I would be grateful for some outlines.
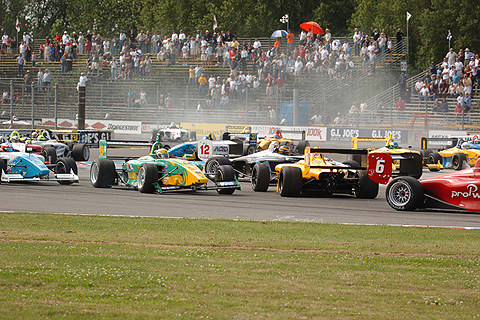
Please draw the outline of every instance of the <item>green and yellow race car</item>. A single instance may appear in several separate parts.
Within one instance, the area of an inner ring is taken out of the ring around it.
[[[234,169],[230,166],[217,166],[216,171],[207,175],[202,172],[202,168],[193,161],[176,158],[170,158],[166,150],[158,139],[152,146],[150,154],[136,159],[122,158],[107,158],[107,140],[101,140],[99,159],[93,162],[90,171],[90,176],[91,184],[97,188],[108,188],[114,185],[121,185],[132,188],[137,188],[141,193],[163,192],[183,189],[198,190],[216,190],[220,194],[233,194],[235,190],[240,190],[240,185],[235,176]],[[115,164],[114,159],[124,161],[120,168],[117,169]],[[214,185],[209,186],[208,181],[212,181]],[[124,147],[129,143],[123,143]]]

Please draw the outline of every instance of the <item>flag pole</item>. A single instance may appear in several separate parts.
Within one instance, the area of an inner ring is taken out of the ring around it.
[[[407,31],[406,29],[407,35],[407,61],[409,60],[409,19],[407,15]],[[408,16],[408,11],[407,14]]]

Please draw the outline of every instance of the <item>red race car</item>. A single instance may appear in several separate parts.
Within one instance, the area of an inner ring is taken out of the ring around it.
[[[474,212],[480,212],[480,159],[476,161],[475,167],[435,177],[417,180],[411,177],[399,177],[392,180],[387,184],[386,198],[389,205],[396,210],[407,211],[412,211],[418,208],[430,208]]]

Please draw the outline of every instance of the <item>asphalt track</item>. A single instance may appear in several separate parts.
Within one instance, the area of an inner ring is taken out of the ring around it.
[[[242,183],[242,190],[230,195],[219,195],[215,190],[203,191],[179,191],[161,194],[143,194],[137,191],[121,187],[114,187],[110,189],[97,189],[92,187],[89,180],[89,164],[79,163],[80,183],[64,186],[54,182],[0,184],[1,196],[0,211],[13,212],[40,212],[99,215],[144,216],[202,218],[213,218],[282,221],[324,222],[331,223],[402,225],[474,228],[480,228],[480,214],[431,211],[399,212],[390,208],[385,199],[385,186],[380,186],[379,196],[373,200],[358,199],[353,196],[341,195],[330,198],[311,197],[289,198],[281,198],[272,186],[266,193],[253,192],[248,183]],[[144,155],[146,150],[127,151],[131,154]],[[113,154],[125,154],[125,149],[117,150],[108,153]],[[424,178],[435,174],[424,170]],[[98,151],[92,149],[92,155]]]

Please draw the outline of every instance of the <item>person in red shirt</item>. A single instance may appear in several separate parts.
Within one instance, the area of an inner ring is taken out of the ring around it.
[[[404,111],[405,109],[405,104],[401,97],[399,97],[399,99],[397,103],[396,104],[396,110],[400,111]]]
[[[55,38],[57,43],[60,43],[61,39],[61,37],[57,31],[56,34]]]

